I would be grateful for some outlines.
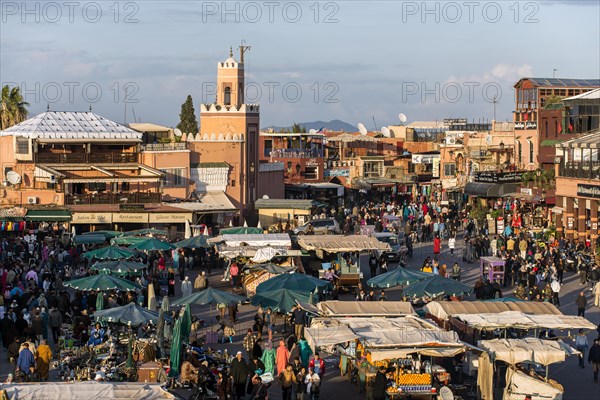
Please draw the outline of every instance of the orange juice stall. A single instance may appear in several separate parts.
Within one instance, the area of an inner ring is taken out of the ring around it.
[[[438,391],[451,382],[450,371],[439,364],[451,365],[453,357],[462,355],[467,347],[461,342],[456,332],[442,330],[433,324],[412,314],[397,318],[314,318],[311,327],[305,330],[307,339],[313,348],[332,346],[340,356],[340,370],[359,383],[360,388],[367,393],[367,399],[372,391],[376,373],[382,365],[386,368],[387,387],[386,391],[389,398],[421,398],[425,399],[436,398]]]

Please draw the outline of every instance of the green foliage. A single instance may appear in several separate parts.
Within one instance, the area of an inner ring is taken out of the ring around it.
[[[545,98],[545,100],[544,105],[546,106],[558,103],[560,103],[564,97],[560,96],[552,95],[550,96]]]
[[[0,130],[3,130],[26,120],[28,116],[28,109],[29,103],[25,102],[23,97],[20,92],[20,88],[17,86],[11,88],[6,84],[2,89],[0,108]]]
[[[476,203],[472,208],[469,213],[469,216],[480,223],[483,223],[485,220],[489,211],[489,210],[479,203]]]
[[[186,101],[182,104],[180,116],[180,122],[176,127],[184,133],[191,133],[196,134],[199,130],[198,123],[195,114],[195,112],[191,95],[188,95]]]

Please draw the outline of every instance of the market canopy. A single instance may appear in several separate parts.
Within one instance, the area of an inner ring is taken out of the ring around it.
[[[157,325],[159,318],[158,312],[152,311],[131,302],[124,306],[111,308],[97,311],[91,315],[97,320],[100,320],[108,322],[120,323],[128,325],[137,326],[144,323],[151,322]],[[165,320],[170,321],[170,317],[164,316]]]
[[[424,272],[407,270],[406,268],[398,267],[396,269],[376,276],[367,281],[368,286],[376,288],[388,288],[401,285],[405,286],[427,278],[430,278],[433,274]]]
[[[188,305],[194,304],[199,305],[204,305],[229,304],[232,302],[239,303],[245,301],[247,298],[235,294],[210,287],[206,288],[206,289],[178,299],[172,303],[173,306]]]
[[[416,315],[411,302],[393,301],[362,302],[352,301],[342,301],[332,300],[318,303],[317,307],[323,316],[336,317],[396,317],[408,315]]]
[[[210,247],[206,236],[202,235],[197,235],[199,236],[194,236],[175,243],[173,244],[178,248],[188,248],[192,249],[201,248],[206,248]]]
[[[263,247],[267,246],[280,247],[291,247],[291,237],[286,233],[279,233],[275,234],[222,234],[222,241],[224,241],[226,246],[259,246]]]
[[[82,291],[106,291],[111,290],[132,291],[141,289],[138,285],[128,280],[117,277],[117,276],[102,273],[64,282],[63,285]]]
[[[496,361],[500,360],[512,365],[525,362],[531,362],[543,365],[547,365],[558,362],[563,362],[567,356],[580,354],[581,353],[560,340],[545,340],[537,338],[525,338],[521,339],[507,339],[479,340],[478,347],[488,352],[492,360]]]
[[[87,234],[89,235],[77,235],[73,238],[73,242],[76,244],[103,244],[107,240],[105,236],[101,235],[93,235]]]
[[[154,384],[146,383],[127,383],[85,381],[81,382],[45,382],[37,383],[33,385],[29,383],[6,385],[1,388],[6,391],[8,399],[58,399],[81,400],[104,400],[108,399],[131,400],[160,400],[177,399],[178,397],[163,389],[159,383]]]
[[[100,230],[96,231],[86,232],[80,234],[84,236],[89,235],[101,235],[108,239],[116,237],[123,235],[123,232],[106,230]]]
[[[300,302],[312,304],[314,301],[311,294],[306,292],[294,291],[285,288],[283,289],[277,289],[258,293],[252,297],[251,304],[257,306],[261,306],[264,308],[270,308],[274,311],[286,314],[295,306]]]
[[[265,231],[261,228],[255,227],[233,227],[229,228],[223,228],[218,232],[222,235],[228,234],[232,235],[241,234],[245,235],[246,234],[263,234],[264,232]]]
[[[299,246],[306,250],[319,250],[331,253],[340,252],[351,252],[373,250],[385,251],[390,250],[389,244],[378,241],[376,238],[362,235],[351,235],[347,236],[337,235],[303,235],[298,241]]]
[[[584,329],[595,330],[596,326],[586,319],[582,317],[578,317],[570,315],[559,315],[527,314],[517,311],[507,311],[499,313],[487,314],[483,313],[479,314],[455,314],[451,316],[465,323],[471,327],[482,330],[491,330],[505,328],[530,329],[540,328],[551,329]]]
[[[111,244],[114,245],[123,245],[127,246],[138,243],[142,242],[148,239],[148,237],[142,236],[118,236],[120,237],[115,237],[111,239]]]
[[[423,297],[427,296],[435,298],[442,295],[459,296],[470,294],[473,290],[473,288],[453,279],[446,278],[436,274],[432,274],[431,276],[425,279],[409,285],[403,289],[403,295],[410,297]]]
[[[519,311],[523,313],[532,314],[563,315],[553,304],[546,302],[516,301],[507,301],[501,302],[493,301],[463,301],[459,302],[445,301],[433,301],[425,305],[423,308],[427,313],[440,320],[447,320],[450,316],[458,314],[488,314],[499,313],[507,311]]]
[[[177,248],[171,244],[153,237],[151,237],[139,242],[131,244],[131,248],[143,251],[162,250],[171,250]]]
[[[259,264],[247,265],[245,266],[252,269],[254,268],[261,269],[266,271],[272,274],[281,274],[293,272],[296,270],[296,267],[279,265],[272,263],[265,263],[263,264]]]
[[[25,221],[48,222],[67,222],[71,221],[71,211],[64,209],[43,208],[41,209],[29,209],[25,217]]]
[[[371,361],[377,361],[392,358],[402,358],[414,353],[433,356],[452,356],[464,352],[466,346],[460,340],[456,332],[443,330],[434,325],[415,316],[406,316],[398,318],[383,318],[379,317],[365,318],[342,318],[333,320],[329,318],[315,318],[308,331],[307,340],[309,335],[312,342],[317,345],[323,341],[342,343],[351,339],[350,332],[359,339],[371,355]],[[349,331],[342,327],[347,327]]]
[[[124,236],[141,236],[150,235],[163,236],[167,236],[167,231],[165,230],[161,230],[153,228],[144,228],[146,229],[142,229],[130,231],[123,233]]]
[[[147,268],[146,264],[137,262],[121,260],[117,260],[114,261],[97,262],[91,266],[91,270],[109,274],[114,275],[124,275],[122,276],[130,275],[141,274],[142,270]]]
[[[235,247],[223,246],[218,247],[218,253],[220,257],[228,258],[232,259],[238,257],[254,258],[258,253],[262,259],[264,259],[264,247],[258,246],[239,246]],[[269,247],[275,251],[275,257],[285,257],[306,256],[301,250],[293,250],[282,247]]]
[[[127,248],[115,246],[108,246],[102,248],[90,251],[84,253],[83,256],[88,259],[108,259],[115,260],[132,258],[136,256],[137,252],[134,251]]]
[[[313,292],[316,288],[326,287],[332,284],[328,281],[319,279],[306,274],[296,273],[284,274],[273,277],[259,284],[256,288],[256,292],[260,293],[280,289],[288,289],[294,291],[306,293]]]

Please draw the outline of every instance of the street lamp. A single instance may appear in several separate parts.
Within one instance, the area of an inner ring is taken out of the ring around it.
[[[500,145],[500,149],[502,153],[503,152],[505,148],[505,145],[503,141],[501,141],[499,147]]]
[[[301,169],[301,167],[300,163],[297,163],[295,167],[296,169],[297,174],[299,174]]]
[[[291,170],[292,166],[292,162],[290,160],[289,162],[288,160],[287,165],[288,170]]]

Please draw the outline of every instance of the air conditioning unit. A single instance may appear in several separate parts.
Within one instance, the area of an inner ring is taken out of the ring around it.
[[[37,204],[37,202],[38,198],[36,197],[28,197],[27,199],[27,203],[30,204]]]
[[[455,145],[456,143],[456,138],[452,137],[448,138],[446,138],[446,144],[449,145]]]

